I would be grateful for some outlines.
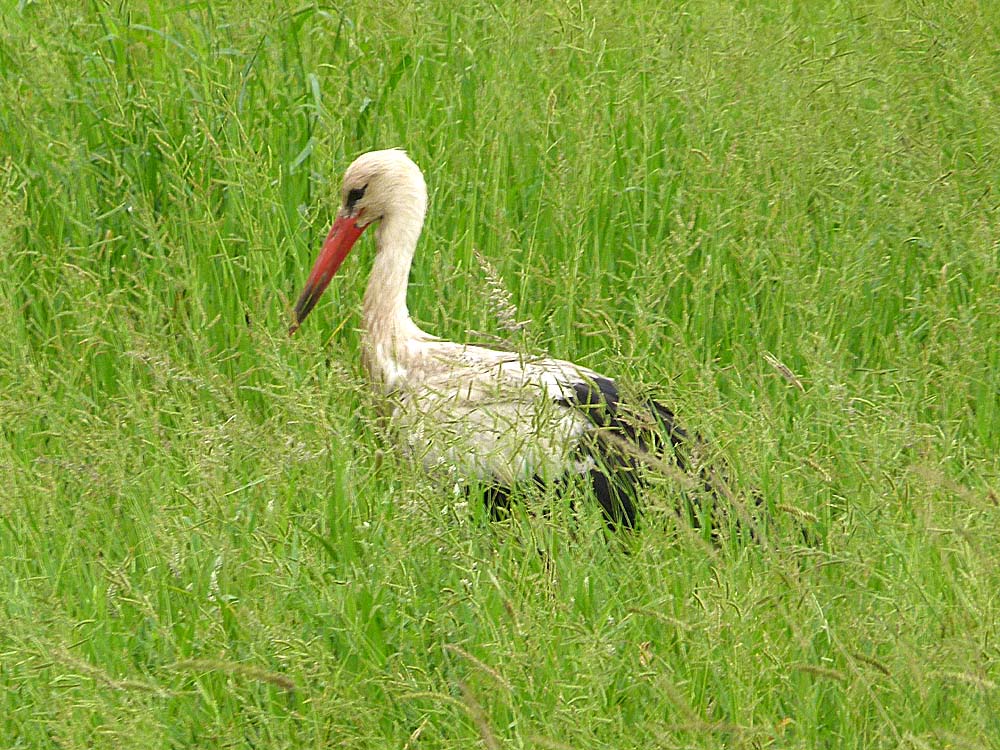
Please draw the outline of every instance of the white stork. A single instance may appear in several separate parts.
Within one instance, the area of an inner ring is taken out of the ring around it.
[[[493,517],[508,506],[510,490],[521,483],[556,484],[575,474],[589,479],[609,525],[634,526],[637,517],[636,496],[643,462],[688,470],[687,461],[679,451],[689,439],[668,409],[652,401],[628,409],[614,381],[590,369],[566,361],[534,357],[442,340],[423,331],[411,318],[406,303],[408,276],[425,215],[428,196],[422,172],[403,150],[366,152],[350,165],[343,179],[341,207],[295,308],[290,334],[295,332],[312,309],[364,229],[375,223],[376,254],[363,303],[363,362],[372,385],[386,397],[387,409],[400,446],[430,471],[444,467],[459,481],[482,488]],[[703,470],[698,481],[715,493]]]

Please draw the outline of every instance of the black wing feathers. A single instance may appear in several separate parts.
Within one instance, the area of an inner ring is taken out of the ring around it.
[[[596,376],[590,381],[573,383],[573,397],[558,400],[556,404],[583,411],[596,429],[581,443],[579,450],[592,458],[598,465],[589,472],[595,495],[603,508],[609,526],[634,527],[638,514],[637,501],[639,488],[642,483],[642,465],[646,463],[661,464],[665,459],[684,472],[693,472],[692,459],[702,445],[700,438],[690,436],[677,422],[675,414],[667,407],[654,400],[631,404],[623,400],[614,380]],[[713,498],[718,498],[717,480],[712,470],[701,467],[697,472],[702,488]],[[697,513],[690,507],[692,518],[697,522]]]
[[[662,406],[650,404],[648,413],[637,418],[623,407],[620,394],[614,381],[599,376],[591,380],[572,383],[573,396],[557,400],[558,405],[583,411],[595,428],[581,444],[579,450],[593,459],[597,466],[589,471],[593,491],[603,510],[609,526],[634,527],[638,515],[637,498],[641,475],[641,464],[638,454],[661,452],[664,431],[669,438],[672,447],[676,447],[686,436],[677,426],[672,412]]]
[[[581,409],[596,427],[610,429],[643,451],[663,450],[662,439],[665,432],[673,448],[678,448],[688,440],[688,435],[677,423],[674,412],[654,400],[646,401],[643,409],[637,411],[633,408],[622,408],[621,397],[614,381],[601,377],[595,377],[592,382],[578,382],[573,384],[574,398],[557,400],[559,405]]]
[[[572,383],[572,393],[555,401],[558,406],[583,412],[594,427],[582,437],[577,450],[579,457],[591,459],[594,465],[589,470],[589,479],[595,496],[601,506],[608,526],[634,528],[639,514],[638,497],[649,466],[665,469],[669,465],[692,477],[696,486],[683,493],[684,499],[678,511],[696,525],[704,518],[717,533],[716,522],[724,511],[715,500],[733,501],[725,479],[707,462],[706,445],[698,435],[691,435],[678,424],[675,413],[655,400],[643,400],[636,403],[623,399],[614,381],[598,376],[589,380]],[[511,488],[498,485],[486,489],[485,498],[491,517],[502,518],[509,512]],[[533,483],[542,488],[545,483],[536,476]],[[711,500],[703,507],[702,498]]]

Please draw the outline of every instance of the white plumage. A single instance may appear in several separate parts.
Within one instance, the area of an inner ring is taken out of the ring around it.
[[[589,369],[562,360],[524,357],[517,354],[440,340],[417,327],[405,306],[408,275],[426,211],[427,190],[420,170],[401,149],[365,153],[351,164],[344,177],[340,210],[295,309],[294,332],[309,313],[365,227],[375,223],[376,254],[364,299],[362,320],[364,365],[372,384],[386,397],[386,405],[399,445],[429,470],[446,470],[459,479],[491,487],[487,498],[504,505],[511,487],[523,482],[554,483],[569,474],[588,474],[610,524],[635,522],[634,494],[640,454],[678,445],[686,438],[667,409],[650,401],[634,411],[626,410],[612,381]]]
[[[597,374],[557,360],[526,361],[515,354],[439,341],[423,341],[402,355],[397,351],[394,364],[405,371],[390,394],[395,425],[408,452],[429,468],[446,468],[468,478],[510,486],[536,478],[548,483],[561,477],[568,469],[580,473],[594,466],[593,459],[573,455],[582,434],[593,426],[584,413],[559,405],[574,398],[571,383],[592,379]]]

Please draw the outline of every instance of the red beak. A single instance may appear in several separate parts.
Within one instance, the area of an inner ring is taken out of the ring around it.
[[[294,334],[309,313],[313,308],[359,237],[368,224],[359,227],[356,223],[357,217],[339,216],[335,221],[326,239],[305,286],[294,308],[295,319],[289,329],[289,335]]]

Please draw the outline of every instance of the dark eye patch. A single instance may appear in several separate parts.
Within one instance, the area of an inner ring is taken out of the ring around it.
[[[356,188],[352,189],[348,192],[345,205],[348,211],[352,211],[355,204],[363,197],[368,185],[366,185],[360,188]]]

